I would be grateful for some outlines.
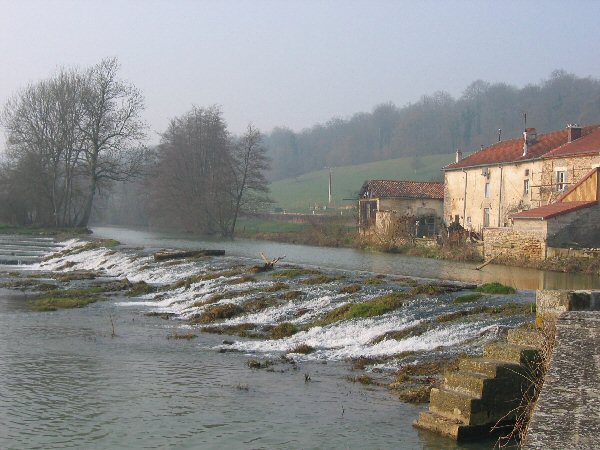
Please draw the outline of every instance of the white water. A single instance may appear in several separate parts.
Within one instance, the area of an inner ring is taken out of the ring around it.
[[[337,322],[323,327],[314,327],[287,338],[272,340],[252,340],[236,338],[234,343],[226,347],[250,354],[272,356],[284,354],[303,360],[342,360],[361,357],[382,358],[409,352],[427,352],[436,355],[461,351],[475,351],[495,335],[488,330],[519,325],[526,319],[522,316],[471,320],[436,324],[435,317],[473,306],[451,304],[457,293],[407,300],[402,308],[378,317]],[[240,260],[249,266],[250,260],[226,257],[191,262],[187,261],[155,262],[151,256],[145,256],[135,249],[116,250],[99,248],[70,255],[55,257],[31,266],[31,270],[88,270],[100,272],[109,277],[126,278],[133,282],[141,281],[158,285],[170,284],[189,276],[227,269],[239,265]],[[287,301],[254,313],[243,314],[221,322],[224,326],[250,323],[260,326],[289,322],[299,325],[314,321],[333,309],[350,302],[360,302],[390,292],[390,287],[394,285],[393,276],[382,285],[364,286],[361,294],[340,294],[339,290],[344,285],[363,281],[365,276],[340,271],[347,279],[315,286],[302,285],[294,280],[286,280],[292,290],[302,291],[301,298]],[[271,280],[261,279],[234,285],[244,274],[235,275],[194,283],[189,286],[145,295],[117,303],[120,308],[141,308],[146,311],[174,313],[182,321],[216,304],[231,303],[240,305],[264,295],[260,290],[275,283]],[[433,324],[430,330],[420,335],[399,340],[388,339],[373,344],[376,338],[392,331],[399,331],[419,324],[427,320]],[[488,296],[477,304],[497,305],[507,301],[533,301],[531,292],[522,292],[517,296]],[[231,291],[240,293],[207,306],[193,306],[194,303],[205,301],[215,294]],[[301,344],[308,344],[316,350],[308,355],[293,354],[292,349]],[[64,243],[61,250],[72,250],[86,244],[82,241],[71,240]],[[396,367],[392,361],[386,368]],[[217,346],[215,350],[225,347]]]

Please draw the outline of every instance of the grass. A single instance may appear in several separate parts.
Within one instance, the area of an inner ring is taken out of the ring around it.
[[[347,377],[348,381],[355,383],[357,382],[364,385],[372,385],[376,384],[374,380],[369,376],[365,374],[361,375],[355,376],[349,376]]]
[[[321,275],[317,275],[300,281],[300,284],[309,285],[313,285],[330,283],[344,278],[343,276],[330,276],[322,274]]]
[[[419,285],[407,291],[393,292],[359,303],[352,303],[341,306],[329,312],[322,318],[307,326],[324,326],[338,321],[379,316],[399,308],[403,305],[403,300],[422,294],[426,294],[430,295],[444,292],[445,289],[439,286],[431,285]]]
[[[471,294],[466,294],[458,297],[454,299],[452,303],[455,304],[460,304],[474,302],[480,299],[483,295],[482,293],[469,293]]]
[[[217,334],[236,335],[242,337],[246,337],[250,336],[250,331],[255,330],[256,325],[251,323],[243,323],[241,324],[225,326],[208,326],[201,329],[202,332]],[[259,333],[252,333],[255,334],[261,334]]]
[[[172,290],[176,289],[181,288],[189,289],[192,284],[213,280],[222,277],[230,277],[238,275],[242,272],[242,269],[231,269],[229,270],[211,272],[195,275],[181,279],[167,287],[166,290]],[[241,283],[246,281],[240,281]]]
[[[62,289],[53,289],[28,301],[32,309],[38,311],[54,311],[60,309],[79,308],[95,302],[99,299],[99,295],[106,290],[101,286],[94,286],[85,288],[61,290]]]
[[[385,280],[381,278],[373,277],[375,278],[368,278],[363,281],[365,285],[380,285],[385,283]]]
[[[321,319],[317,321],[314,325],[319,326],[324,326],[338,321],[359,318],[366,318],[381,315],[385,313],[401,307],[404,299],[408,298],[408,294],[404,292],[394,292],[361,303],[349,304],[344,305],[333,310],[328,313]]]
[[[286,284],[282,282],[277,282],[265,288],[262,288],[262,291],[267,292],[275,292],[287,289],[289,289],[289,285]]]
[[[166,337],[169,339],[182,340],[191,340],[197,338],[197,335],[192,332],[180,333],[176,332]]]
[[[30,300],[29,304],[34,311],[55,311],[61,309],[80,308],[97,301],[98,297],[45,297],[43,298]]]
[[[251,217],[240,217],[236,224],[236,234],[241,236],[250,235],[258,233],[283,233],[298,232],[303,230],[309,225],[307,224],[293,223],[274,220],[267,220]]]
[[[288,322],[283,323],[279,324],[274,327],[270,330],[270,334],[272,339],[279,339],[291,336],[299,331],[297,327],[293,324]]]
[[[385,340],[390,339],[399,341],[407,338],[421,335],[431,329],[431,322],[423,322],[414,326],[401,330],[394,331],[390,331],[373,339],[371,342],[372,344],[376,344]]]
[[[242,313],[243,309],[239,306],[235,304],[229,303],[217,305],[208,308],[200,314],[193,316],[190,320],[191,323],[198,324],[203,324],[212,322],[217,320],[226,319],[230,318]]]
[[[99,275],[98,273],[91,271],[83,270],[85,271],[75,271],[60,273],[55,273],[49,276],[58,281],[64,282],[68,282],[78,280],[88,280],[97,278]]]
[[[156,292],[156,287],[150,285],[143,281],[139,281],[139,282],[132,284],[127,293],[127,296],[135,297],[151,293]]]
[[[293,291],[289,291],[282,294],[281,298],[284,300],[292,300],[300,298],[303,294],[303,292],[302,291],[294,290]]]
[[[16,225],[0,224],[0,234],[11,234],[37,236],[63,236],[65,237],[86,235],[91,232],[86,228],[56,228],[32,226],[20,226]]]
[[[512,294],[516,292],[515,288],[496,282],[486,283],[476,288],[476,292],[491,294]]]
[[[167,312],[148,312],[144,314],[144,315],[148,317],[157,317],[165,320],[169,320],[172,317],[176,315],[175,313]]]
[[[454,161],[454,154],[449,155],[438,155],[424,156],[420,158],[421,166],[417,170],[413,169],[414,157],[406,157],[357,165],[336,167],[332,169],[333,201],[336,205],[346,205],[354,203],[343,200],[349,198],[355,198],[363,183],[368,179],[441,180],[440,168]],[[285,209],[290,212],[311,212],[315,203],[325,204],[328,200],[328,189],[329,169],[324,169],[307,173],[300,176],[276,181],[270,184],[270,196],[275,201],[274,205]]]
[[[312,275],[320,273],[315,269],[298,268],[287,268],[278,270],[272,274],[272,278],[294,278],[305,275]]]
[[[534,303],[522,303],[510,302],[505,304],[496,306],[478,306],[474,308],[462,310],[442,315],[437,317],[436,320],[441,323],[455,321],[468,316],[481,314],[509,316],[513,315],[530,314],[534,315],[536,310]]]
[[[269,367],[274,364],[269,360],[265,360],[262,364],[259,360],[252,359],[247,361],[247,366],[252,369],[258,369],[267,368]]]
[[[300,344],[295,347],[289,350],[288,353],[308,354],[313,353],[315,349],[311,346],[306,344]]]
[[[341,294],[350,294],[358,292],[362,289],[362,286],[358,284],[354,284],[346,286],[345,286],[341,288],[338,292]]]

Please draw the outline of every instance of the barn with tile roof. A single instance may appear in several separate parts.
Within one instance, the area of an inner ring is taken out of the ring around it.
[[[438,182],[408,181],[394,180],[369,180],[364,183],[359,194],[359,225],[362,232],[371,231],[387,233],[402,219],[405,223],[410,223],[410,232],[420,236],[432,236],[438,232],[438,228],[443,220],[444,183]]]

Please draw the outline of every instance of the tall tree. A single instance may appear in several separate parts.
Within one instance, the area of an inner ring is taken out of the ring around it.
[[[141,92],[134,86],[117,78],[119,67],[117,58],[108,58],[86,71],[81,99],[83,114],[83,118],[80,129],[85,139],[84,156],[84,165],[87,176],[86,197],[79,226],[87,226],[91,215],[94,197],[98,189],[105,183],[128,180],[140,173],[145,154],[145,150],[142,143],[145,138],[145,125],[140,117],[144,102]]]
[[[233,237],[237,221],[240,213],[259,208],[265,203],[270,202],[266,196],[269,192],[268,183],[265,174],[270,168],[270,160],[266,155],[267,150],[262,144],[263,138],[262,133],[250,123],[244,135],[240,138],[238,143],[234,146],[232,155],[233,181],[229,193],[232,205],[228,220],[221,224],[222,233],[229,237]]]
[[[172,120],[162,138],[158,148],[154,167],[147,181],[150,194],[148,209],[153,223],[171,227],[176,226],[189,231],[212,233],[220,231],[226,214],[224,210],[228,205],[228,190],[232,179],[231,140],[219,108],[214,106],[209,108],[193,107],[191,111]]]
[[[88,226],[95,193],[112,182],[130,179],[139,172],[144,154],[143,145],[145,126],[139,116],[144,104],[140,92],[131,85],[117,79],[118,64],[116,59],[106,59],[88,70],[62,69],[56,75],[25,88],[6,103],[2,116],[2,123],[6,129],[8,150],[5,172],[11,180],[11,186],[21,186],[22,204],[28,208],[27,221],[43,225],[64,226]]]

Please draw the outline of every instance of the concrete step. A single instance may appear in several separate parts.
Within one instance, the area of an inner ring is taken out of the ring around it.
[[[485,375],[491,378],[513,378],[516,374],[520,375],[525,373],[523,367],[518,364],[510,363],[496,359],[484,358],[465,358],[459,362],[459,371],[473,372]]]
[[[459,442],[470,440],[482,437],[490,437],[491,433],[498,434],[498,431],[494,432],[491,425],[474,426],[466,425],[459,421],[449,419],[443,416],[430,411],[424,411],[419,414],[418,419],[413,422],[413,426],[449,437]],[[501,433],[505,434],[505,428],[501,428]],[[503,425],[507,425],[512,422],[503,422]]]
[[[515,329],[511,329],[508,331],[508,335],[507,339],[508,343],[523,346],[527,346],[534,347],[539,349],[542,348],[544,340],[543,334],[539,330],[531,329],[517,328]]]
[[[538,349],[528,346],[524,346],[500,342],[485,345],[483,354],[485,358],[495,359],[516,364],[521,364],[527,367],[535,364],[535,362],[540,360],[540,352]]]
[[[449,389],[469,395],[479,399],[487,400],[496,398],[498,396],[509,397],[522,393],[527,384],[527,380],[523,375],[514,373],[510,376],[495,378],[479,373],[467,371],[459,371],[446,374],[443,387]]]
[[[521,400],[521,396],[517,394],[513,395],[508,399],[501,396],[495,396],[490,398],[482,399],[443,386],[440,388],[432,388],[430,396],[430,411],[443,416],[449,419],[462,422],[466,425],[479,426],[493,424],[503,418],[512,420],[515,414],[510,412],[517,407]]]
[[[413,424],[415,427],[435,432],[454,439],[459,440],[461,436],[461,427],[464,428],[464,424],[457,420],[453,420],[435,413],[428,411],[424,411],[419,414],[418,419]]]

